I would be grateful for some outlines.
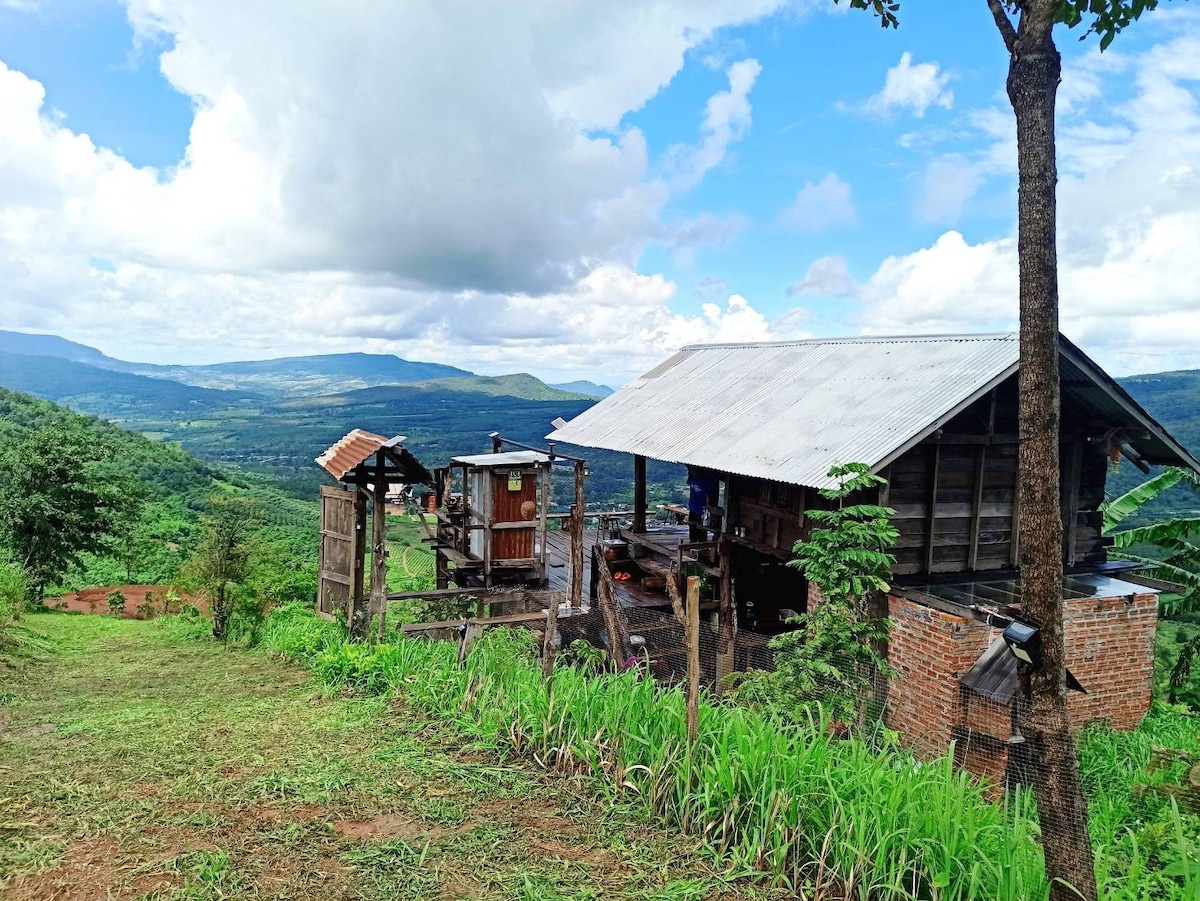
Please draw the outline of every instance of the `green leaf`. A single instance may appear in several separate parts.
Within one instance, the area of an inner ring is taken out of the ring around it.
[[[1167,489],[1174,486],[1185,477],[1185,470],[1177,467],[1171,467],[1112,501],[1107,501],[1100,507],[1104,515],[1103,530],[1106,534],[1122,521]]]

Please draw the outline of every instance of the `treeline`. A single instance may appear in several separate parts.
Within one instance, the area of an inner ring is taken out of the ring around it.
[[[285,495],[264,475],[221,469],[198,460],[176,445],[158,442],[116,426],[22,394],[0,389],[0,561],[23,580],[31,601],[82,587],[121,584],[173,584],[205,594],[218,589],[197,575],[203,568],[198,559],[219,512],[234,500],[246,518],[247,564],[238,583],[268,600],[299,600],[315,592],[317,505]]]

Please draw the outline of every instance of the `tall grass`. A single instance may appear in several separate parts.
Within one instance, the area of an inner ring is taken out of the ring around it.
[[[28,598],[29,584],[24,570],[16,564],[0,559],[0,664],[11,664],[14,660],[31,655],[49,648],[49,643],[40,635],[21,623],[21,615]]]
[[[749,710],[703,699],[697,742],[687,745],[684,695],[631,673],[587,675],[569,668],[556,669],[551,687],[542,680],[528,633],[499,629],[484,636],[461,669],[453,645],[396,638],[378,645],[346,645],[339,628],[293,606],[273,612],[264,626],[263,646],[309,666],[327,684],[372,693],[402,692],[408,701],[495,745],[501,752],[531,758],[546,768],[591,777],[597,790],[615,798],[636,798],[663,821],[694,835],[734,871],[757,874],[789,885],[803,898],[1014,900],[1047,897],[1037,821],[1030,797],[1014,792],[1005,804],[990,803],[966,773],[955,770],[949,757],[923,765],[898,748],[832,738],[819,714],[806,724],[786,726]],[[1167,804],[1167,824],[1151,850],[1126,825],[1097,835],[1098,869],[1103,899],[1200,898],[1200,880],[1190,823]],[[1103,776],[1085,765],[1092,788]],[[1131,784],[1121,784],[1115,793],[1131,795]],[[1093,801],[1093,810],[1118,803]]]

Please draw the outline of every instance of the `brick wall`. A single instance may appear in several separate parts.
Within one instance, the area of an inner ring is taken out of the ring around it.
[[[951,739],[951,729],[964,723],[959,679],[987,648],[991,630],[965,618],[940,611],[894,595],[888,598],[891,622],[887,659],[897,674],[889,688],[886,718],[889,727],[899,732],[910,747],[922,756],[934,756],[945,751]]]
[[[1136,727],[1149,708],[1151,701],[1158,598],[1153,592],[1131,596],[1071,600],[1064,603],[1064,627],[1067,644],[1067,666],[1087,691],[1087,695],[1069,692],[1069,709],[1074,729],[1098,720],[1108,721],[1115,729],[1126,730]]]
[[[945,752],[953,735],[964,735],[960,727],[969,726],[982,737],[1004,740],[1008,736],[1009,707],[985,700],[961,688],[959,680],[999,633],[977,621],[946,613],[894,595],[887,598],[892,625],[887,656],[897,676],[889,687],[886,721],[918,755],[931,756]],[[1153,652],[1157,618],[1157,596],[1151,593],[1113,598],[1072,600],[1064,604],[1064,623],[1069,667],[1089,694],[1069,693],[1072,727],[1077,730],[1091,721],[1105,720],[1118,729],[1133,729],[1149,709],[1152,689]],[[959,757],[973,772],[993,773],[1002,761],[991,757],[993,745],[986,742]]]

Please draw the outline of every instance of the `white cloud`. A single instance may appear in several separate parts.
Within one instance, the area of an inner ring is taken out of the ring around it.
[[[729,240],[745,221],[706,214],[664,225],[659,216],[675,185],[656,175],[641,132],[622,123],[673,79],[688,53],[725,27],[768,16],[787,0],[622,0],[609,4],[523,4],[501,7],[437,0],[354,8],[297,0],[126,0],[142,52],[159,52],[162,74],[196,106],[186,153],[175,168],[141,168],[73,131],[45,107],[42,85],[0,63],[0,266],[6,283],[5,324],[59,331],[135,357],[161,347],[224,358],[369,346],[445,358],[448,341],[481,365],[575,364],[573,348],[594,362],[602,346],[590,325],[578,343],[563,322],[616,320],[615,302],[634,305],[632,353],[660,354],[659,338],[682,329],[732,328],[670,311],[675,285],[632,268],[646,242],[660,241],[679,251]],[[723,161],[750,124],[749,94],[761,67],[747,58],[728,67],[729,86],[708,100],[696,144],[688,148],[682,180],[690,186]],[[89,257],[113,261],[112,274],[88,266]]]
[[[899,110],[905,110],[921,118],[932,105],[947,110],[953,106],[954,96],[947,86],[953,77],[950,73],[943,72],[936,61],[912,65],[912,54],[906,51],[902,55],[898,64],[887,71],[883,88],[864,102],[863,108],[868,114],[884,118]]]
[[[859,221],[851,196],[851,186],[830,171],[819,183],[807,182],[799,191],[794,202],[780,214],[780,220],[782,224],[807,232],[817,232],[840,227],[854,226]]]
[[[845,257],[831,255],[817,259],[809,268],[803,280],[787,287],[786,292],[789,296],[805,295],[846,296],[852,294],[857,288],[857,284],[850,272]]]
[[[714,94],[707,102],[702,124],[703,140],[697,148],[675,145],[668,150],[667,171],[672,185],[677,188],[688,189],[698,184],[708,172],[723,162],[731,145],[741,139],[750,126],[752,115],[749,93],[762,69],[756,59],[748,58],[735,63],[726,70],[730,88]]]
[[[1108,121],[1114,109],[1096,94],[1097,113],[1106,117],[1103,125],[1086,118],[1093,110],[1083,104],[1060,127],[1059,251],[1061,318],[1064,331],[1119,372],[1200,367],[1200,287],[1195,274],[1196,247],[1200,246],[1200,143],[1200,31],[1194,18],[1191,28],[1127,63],[1136,87],[1134,96],[1116,109],[1118,122]],[[1015,242],[1011,236],[971,244],[956,232],[947,232],[930,247],[884,261],[861,291],[868,304],[860,320],[872,332],[917,332],[1015,327],[1017,319],[1017,266]],[[1170,116],[1160,105],[1159,97],[1169,97]]]

